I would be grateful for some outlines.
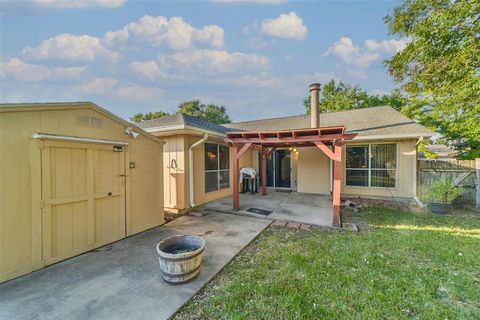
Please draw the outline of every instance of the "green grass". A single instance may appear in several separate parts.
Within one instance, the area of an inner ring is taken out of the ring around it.
[[[409,213],[377,208],[371,208],[357,216],[369,226],[368,230],[357,233],[319,229],[305,231],[274,227],[270,227],[256,240],[236,257],[225,269],[176,315],[176,319],[254,319],[436,319],[480,319],[480,218],[476,216],[437,216]]]

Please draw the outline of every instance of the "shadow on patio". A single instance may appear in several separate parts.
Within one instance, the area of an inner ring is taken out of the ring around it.
[[[207,203],[204,207],[208,210],[259,217],[274,220],[282,220],[321,226],[332,226],[333,214],[332,196],[327,195],[307,194],[294,192],[288,193],[271,190],[266,196],[259,194],[240,194],[240,210],[233,209],[233,196],[227,197]],[[270,211],[269,215],[264,215],[248,211],[246,211],[253,208]]]

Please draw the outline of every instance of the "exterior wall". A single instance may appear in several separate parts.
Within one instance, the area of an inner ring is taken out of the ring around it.
[[[416,166],[416,140],[406,140],[404,141],[391,142],[379,141],[351,143],[347,145],[362,145],[370,143],[397,143],[397,176],[395,188],[361,187],[346,186],[345,179],[345,158],[346,158],[344,149],[342,160],[342,195],[364,196],[397,197],[411,198],[415,196]],[[322,194],[326,194],[330,193],[330,176],[329,159],[322,151],[317,148],[299,148],[298,163],[298,192]]]
[[[329,159],[321,150],[316,147],[304,147],[302,148],[298,148],[298,165],[297,191],[303,193],[330,194],[330,178]]]
[[[406,141],[388,142],[385,141],[367,142],[372,144],[379,143],[397,143],[397,164],[396,187],[392,188],[364,187],[356,187],[346,186],[344,176],[345,178],[345,152],[343,153],[342,162],[343,166],[342,179],[342,194],[348,195],[369,196],[391,197],[393,196],[397,197],[412,198],[415,196],[416,174],[416,140],[404,140]],[[363,145],[368,143],[351,143],[348,145]]]
[[[171,209],[176,209],[180,210],[188,208],[188,199],[187,194],[188,184],[188,164],[186,161],[186,156],[188,156],[188,147],[186,147],[186,137],[181,135],[177,135],[173,136],[161,138],[166,142],[164,146],[163,168],[164,176],[164,187],[165,207]]]
[[[0,108],[0,282],[19,276],[43,267],[42,254],[42,213],[40,204],[41,196],[41,172],[40,141],[31,139],[31,134],[35,132],[124,141],[130,145],[125,148],[126,166],[126,213],[127,235],[131,235],[163,223],[163,172],[160,163],[163,156],[162,144],[143,135],[134,139],[124,133],[126,126],[87,106],[52,110],[40,106],[34,110],[30,108]],[[99,119],[102,123],[101,128],[93,128],[85,125],[79,120],[79,116],[87,116]],[[136,166],[133,170],[128,168],[129,161],[134,161]]]

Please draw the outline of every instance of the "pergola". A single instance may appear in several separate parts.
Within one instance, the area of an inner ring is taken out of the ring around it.
[[[248,149],[254,149],[259,151],[262,159],[262,194],[267,195],[267,183],[266,170],[267,160],[275,149],[285,147],[295,147],[295,148],[316,146],[330,158],[333,162],[333,218],[332,225],[336,226],[340,226],[340,194],[342,170],[341,166],[343,145],[345,141],[352,140],[356,134],[345,134],[345,126],[330,127],[316,128],[289,130],[234,132],[227,133],[227,138],[224,140],[233,148],[233,208],[238,210],[240,208],[239,197],[239,159]]]

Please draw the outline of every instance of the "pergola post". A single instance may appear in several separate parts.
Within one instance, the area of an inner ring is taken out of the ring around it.
[[[239,208],[239,160],[236,156],[238,152],[238,148],[237,144],[232,146],[233,160],[233,208],[236,210],[240,209]]]
[[[262,175],[261,179],[262,181],[262,195],[266,196],[267,194],[267,160],[268,160],[275,149],[276,148],[271,148],[270,150],[264,149],[262,149],[261,153],[262,161],[261,165]]]
[[[333,166],[334,164],[333,173],[333,218],[332,225],[335,227],[340,227],[341,222],[340,221],[340,213],[341,191],[342,162],[341,164],[343,146],[341,141],[336,141],[334,148],[334,153]]]
[[[265,196],[267,195],[267,152],[266,150],[262,150],[261,154],[262,158],[261,166],[262,174],[261,178],[262,182],[262,195]]]

